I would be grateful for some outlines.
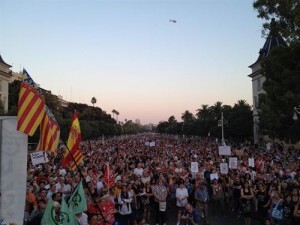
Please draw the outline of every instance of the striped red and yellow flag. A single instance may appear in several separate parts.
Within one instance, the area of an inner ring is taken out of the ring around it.
[[[70,166],[71,169],[74,170],[76,169],[76,163],[77,165],[80,164],[83,160],[83,156],[82,151],[78,148],[73,155],[75,162],[73,161],[71,161]]]
[[[40,138],[39,143],[37,147],[37,150],[56,152],[60,136],[60,128],[54,116],[51,112],[47,106],[46,107],[46,112],[41,123],[40,128]]]
[[[23,72],[23,80],[21,84],[19,96],[18,107],[18,119],[17,130],[26,134],[32,136],[41,122],[45,114],[45,101],[41,94],[37,88],[35,88],[35,84],[25,69]]]
[[[74,163],[73,169],[74,168],[83,160],[82,152],[79,148],[79,145],[81,141],[81,132],[79,122],[77,115],[77,113],[75,112],[72,119],[72,122],[68,139],[67,144],[67,149],[64,157],[61,163],[62,166],[65,167]]]

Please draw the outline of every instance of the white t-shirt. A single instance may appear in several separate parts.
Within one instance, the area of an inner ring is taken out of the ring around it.
[[[98,191],[104,187],[103,182],[102,181],[98,181],[97,184],[97,191]]]
[[[135,168],[133,173],[137,176],[142,176],[143,172],[143,168]]]
[[[176,168],[175,171],[175,173],[181,173],[183,170],[183,168]]]
[[[65,197],[69,197],[71,194],[71,185],[69,184],[64,184],[64,185],[62,190],[64,199]],[[69,192],[67,193],[65,195],[65,192]]]
[[[182,188],[177,188],[176,191],[176,196],[177,202],[176,200],[176,205],[180,207],[184,207],[188,202],[187,197],[188,199],[188,192],[186,188],[184,187],[185,188],[180,189]],[[183,200],[180,200],[181,199]]]
[[[88,225],[88,218],[87,214],[86,214],[82,212],[82,214],[80,218],[79,219],[76,215],[76,217],[80,225]]]

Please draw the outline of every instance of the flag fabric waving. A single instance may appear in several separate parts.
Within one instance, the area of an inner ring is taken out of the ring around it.
[[[62,200],[62,201],[59,214],[59,224],[62,225],[78,225],[78,221],[75,217],[75,215],[72,210],[73,209],[70,209],[64,199],[63,197]]]
[[[72,119],[72,122],[68,139],[67,144],[67,149],[64,157],[61,163],[62,166],[65,167],[69,166],[69,165],[73,160],[73,162],[75,165],[79,163],[83,160],[83,157],[77,157],[77,156],[81,154],[82,154],[79,148],[79,146],[81,139],[81,132],[79,122],[77,115],[77,113],[75,112]],[[73,159],[73,157],[75,160],[75,163]],[[74,157],[75,156],[76,156],[76,158]]]
[[[75,214],[78,213],[83,212],[87,210],[87,203],[83,188],[82,183],[81,181],[77,186],[73,192],[73,193],[70,198],[68,203],[69,207]]]
[[[74,158],[75,159],[70,162],[70,166],[71,170],[75,170],[76,169],[76,165],[81,164],[79,163],[83,161],[83,156],[82,152],[79,148],[74,152],[73,156]]]
[[[103,182],[105,182],[105,183],[108,187],[109,188],[113,186],[115,182],[114,177],[113,170],[110,164],[106,164],[106,167],[103,178]]]
[[[45,210],[41,221],[41,225],[78,225],[78,222],[76,218],[75,219],[75,215],[72,211],[68,206],[63,197],[62,200],[59,211],[57,210],[51,197],[49,199]]]
[[[54,116],[51,112],[47,106],[46,107],[46,112],[42,120],[40,127],[40,138],[39,143],[37,147],[37,150],[50,151],[55,152],[58,145],[60,134],[60,128]]]
[[[58,225],[58,223],[55,218],[56,214],[54,204],[52,198],[50,197],[49,199],[45,210],[41,221],[41,225]]]
[[[18,107],[18,119],[17,130],[26,134],[32,136],[41,122],[45,114],[45,101],[42,96],[40,88],[37,86],[25,69],[23,71],[23,80],[21,84],[19,96]]]

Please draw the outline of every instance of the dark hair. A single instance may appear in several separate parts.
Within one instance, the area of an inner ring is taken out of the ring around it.
[[[89,214],[88,215],[88,222],[90,222],[93,217],[98,215],[96,214],[91,213]]]

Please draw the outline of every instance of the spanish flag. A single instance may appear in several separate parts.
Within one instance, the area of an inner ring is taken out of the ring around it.
[[[64,157],[61,163],[62,167],[66,167],[70,165],[73,170],[76,168],[76,163],[77,165],[83,160],[83,156],[81,150],[79,149],[79,145],[81,141],[81,132],[79,122],[77,115],[77,113],[75,112],[72,119],[72,122],[68,139],[67,144],[67,149]]]
[[[29,75],[25,69],[23,71],[23,80],[21,84],[18,103],[18,117],[17,130],[31,136],[34,134],[37,128],[40,124],[45,114],[45,101],[41,93],[40,89],[35,83]]]

